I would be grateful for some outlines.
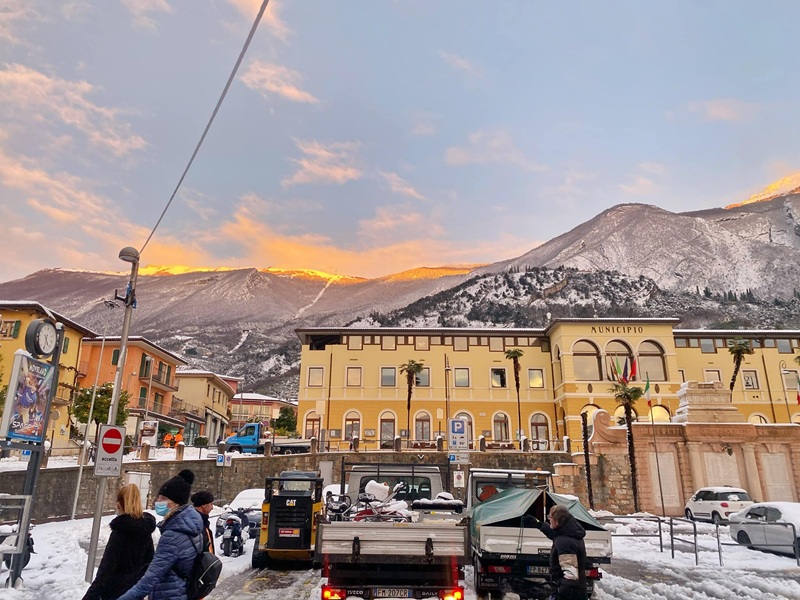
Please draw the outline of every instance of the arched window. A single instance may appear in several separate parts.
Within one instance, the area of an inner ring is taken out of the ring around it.
[[[350,411],[345,415],[344,438],[346,440],[352,440],[354,436],[360,436],[360,415],[355,411]]]
[[[638,379],[643,382],[649,377],[649,381],[666,381],[666,373],[664,355],[663,349],[657,344],[651,341],[644,341],[639,345],[638,362]]]
[[[615,422],[620,425],[625,425],[625,415],[624,406],[620,405],[615,409],[613,417]],[[638,414],[635,408],[631,407],[631,418],[633,422],[638,421]]]
[[[319,434],[320,420],[317,414],[313,411],[307,414],[305,421],[305,438],[308,439],[315,437],[319,438]]]
[[[395,433],[395,415],[389,412],[384,412],[380,417],[379,421],[380,425],[380,447],[383,449],[389,449],[393,448]]]
[[[652,420],[657,423],[662,422],[670,422],[671,418],[670,412],[667,407],[660,405],[653,405],[652,408],[648,408],[648,412],[641,420],[649,422],[652,414]]]
[[[608,343],[605,350],[606,356],[606,373],[609,380],[616,381],[622,376],[625,369],[626,361],[627,361],[629,373],[632,366],[633,357],[630,348],[624,343],[616,340]],[[618,371],[618,377],[614,377],[613,372]]]
[[[497,413],[493,419],[493,439],[496,441],[505,441],[509,440],[509,421],[508,416],[502,413]]]
[[[748,422],[755,424],[765,424],[769,423],[768,419],[764,416],[760,414],[755,413],[748,416]]]
[[[597,406],[592,404],[588,404],[583,407],[580,412],[582,414],[586,413],[587,417],[587,436],[591,437],[593,430],[593,422],[594,414],[601,408]]]
[[[431,422],[430,415],[426,413],[419,413],[415,418],[415,427],[414,438],[415,440],[428,441],[431,439]]]
[[[586,340],[582,340],[575,343],[573,347],[573,363],[576,381],[596,381],[601,380],[600,355],[596,346],[592,343]]]
[[[530,421],[530,436],[535,449],[543,450],[547,448],[547,443],[549,439],[549,428],[547,418],[543,413],[537,413],[532,415]]]
[[[472,448],[474,439],[473,424],[471,416],[465,412],[461,412],[457,414],[456,413],[455,418],[462,419],[467,421],[467,438],[469,443],[469,447]]]

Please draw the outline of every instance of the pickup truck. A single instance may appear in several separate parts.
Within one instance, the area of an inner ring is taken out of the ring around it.
[[[272,440],[272,454],[297,454],[310,452],[310,442],[306,440],[282,440],[274,439],[266,423],[255,422],[246,424],[235,434],[225,439],[225,451],[254,454],[263,454],[266,440]]]
[[[347,493],[342,484],[339,495],[332,495],[318,524],[315,562],[322,566],[323,587],[321,597],[328,600],[344,599],[352,596],[369,600],[376,598],[435,598],[441,600],[464,600],[464,567],[470,561],[469,528],[463,513],[463,502],[454,499],[443,487],[443,482],[449,482],[449,465],[375,464],[347,464],[343,461],[341,482],[347,482]]]
[[[526,525],[524,517],[531,516],[544,521],[550,507],[556,504],[563,504],[586,530],[585,544],[587,557],[586,572],[589,598],[593,594],[595,582],[601,578],[600,565],[611,561],[612,551],[611,535],[580,503],[576,497],[552,493],[551,473],[544,471],[473,469],[468,484],[468,504],[470,520],[474,587],[478,598],[501,597],[507,591],[513,591],[523,598],[548,598],[553,591],[549,576],[549,564],[552,542],[538,529]]]

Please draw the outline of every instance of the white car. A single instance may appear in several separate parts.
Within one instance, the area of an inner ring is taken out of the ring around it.
[[[731,537],[740,544],[755,548],[794,555],[796,551],[800,551],[800,503],[786,502],[765,502],[753,504],[747,508],[731,516],[729,520]]]
[[[264,488],[251,488],[242,491],[228,504],[224,508],[224,512],[219,515],[216,523],[215,532],[216,537],[222,535],[225,518],[229,513],[236,513],[238,509],[243,508],[249,522],[249,533],[251,537],[255,536],[260,528],[262,512],[262,504],[265,496],[265,492]]]
[[[687,519],[711,521],[716,524],[727,520],[729,516],[753,504],[748,492],[740,488],[725,486],[718,487],[706,487],[699,489],[695,493],[685,505],[685,515]]]

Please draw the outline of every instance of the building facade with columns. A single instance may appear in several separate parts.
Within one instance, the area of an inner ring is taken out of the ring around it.
[[[295,330],[302,343],[299,391],[298,428],[302,434],[322,433],[331,444],[345,443],[356,434],[365,448],[389,447],[396,436],[423,446],[445,431],[448,416],[467,419],[469,444],[474,447],[482,436],[490,447],[506,448],[516,445],[522,432],[536,450],[564,449],[568,437],[571,445],[582,442],[582,412],[591,415],[603,408],[616,420],[622,413],[609,389],[618,373],[626,372],[634,385],[651,385],[651,408],[644,399],[637,404],[634,417],[640,422],[671,422],[679,406],[678,392],[685,381],[722,382],[727,390],[735,365],[727,346],[735,340],[748,340],[753,353],[745,355],[730,400],[749,424],[800,423],[797,352],[800,343],[800,330],[701,330],[677,329],[678,319],[568,319],[555,319],[545,328],[304,328]],[[422,364],[422,371],[416,376],[408,411],[408,385],[400,366],[412,360]],[[519,396],[517,392],[513,361],[505,356],[508,350],[519,350]]]

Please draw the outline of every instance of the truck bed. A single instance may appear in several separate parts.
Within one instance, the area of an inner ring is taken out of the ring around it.
[[[473,539],[473,544],[478,555],[535,555],[548,557],[553,542],[537,529],[531,528],[522,529],[498,526],[485,525],[480,527],[479,539]],[[611,532],[587,530],[584,540],[588,559],[597,562],[610,562],[612,554]]]

